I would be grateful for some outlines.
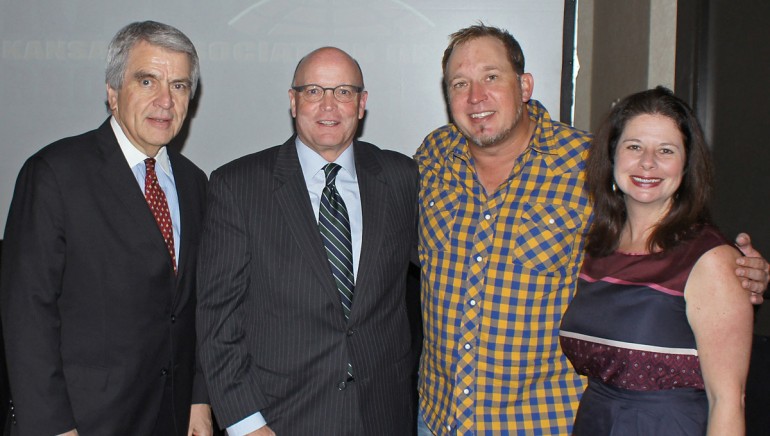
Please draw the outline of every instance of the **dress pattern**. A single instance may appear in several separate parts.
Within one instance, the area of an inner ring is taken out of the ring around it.
[[[560,332],[560,345],[577,372],[589,378],[589,387],[600,385],[604,392],[612,391],[608,398],[603,396],[601,401],[611,403],[616,393],[625,402],[634,402],[635,394],[654,392],[669,393],[653,401],[667,401],[673,390],[688,390],[705,397],[704,387],[694,335],[687,320],[684,293],[686,283],[693,266],[704,253],[719,245],[730,244],[714,227],[705,225],[696,237],[672,249],[659,253],[638,255],[616,252],[606,257],[596,258],[586,255],[581,271],[577,291],[562,320]],[[577,432],[581,420],[589,421],[597,419],[579,411],[575,427]],[[580,408],[584,410],[583,403],[594,394],[584,396]],[[666,407],[677,408],[675,400]]]

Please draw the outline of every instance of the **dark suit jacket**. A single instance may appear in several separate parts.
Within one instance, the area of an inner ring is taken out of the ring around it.
[[[416,244],[417,171],[410,158],[357,140],[353,146],[362,205],[363,225],[362,245],[350,321],[345,320],[296,151],[293,137],[282,145],[238,159],[212,173],[209,188],[209,201],[199,257],[198,331],[203,369],[209,386],[213,409],[224,428],[260,410],[270,426],[278,435],[343,435],[341,424],[348,419],[346,414],[355,413],[362,419],[366,435],[406,435],[414,424],[410,379],[412,364],[409,324],[405,307],[406,276],[411,250]],[[355,382],[344,385],[348,360],[354,366]],[[343,405],[346,398],[355,398],[352,408]]]
[[[195,298],[196,256],[205,203],[206,175],[182,155],[169,152],[179,199],[181,219],[181,241],[177,277],[173,272],[171,261],[159,230],[107,120],[99,129],[51,144],[32,156],[23,166],[16,185],[6,229],[2,260],[2,318],[15,418],[14,433],[21,435],[53,435],[77,427],[81,435],[149,435],[157,418],[164,386],[172,376],[175,416],[181,434],[186,434],[191,401],[207,403],[207,394],[201,376],[195,382]]]

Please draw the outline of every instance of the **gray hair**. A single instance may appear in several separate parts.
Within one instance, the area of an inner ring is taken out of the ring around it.
[[[200,73],[199,60],[195,47],[188,37],[175,27],[154,21],[133,22],[120,30],[113,38],[108,47],[106,70],[106,82],[112,89],[121,90],[130,50],[141,41],[172,51],[186,54],[190,60],[191,100],[194,96],[197,88]]]

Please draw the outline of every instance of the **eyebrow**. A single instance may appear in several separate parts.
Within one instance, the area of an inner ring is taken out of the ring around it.
[[[180,83],[184,84],[189,87],[193,86],[192,85],[192,81],[188,78],[181,78],[179,79],[171,80],[170,83],[175,84]]]
[[[140,70],[134,73],[134,80],[141,80],[147,78],[151,78],[160,81],[160,77],[156,74],[148,71]],[[186,85],[188,88],[192,86],[192,82],[189,78],[185,77],[184,78],[172,79],[167,83],[173,84],[177,84],[181,83]]]
[[[481,67],[481,70],[486,73],[486,72],[495,71],[502,71],[501,67],[497,65],[485,65]],[[449,79],[450,81],[462,77],[466,77],[466,75],[460,74],[456,74],[450,78]]]
[[[654,145],[658,145],[658,146],[662,145],[667,146],[684,147],[684,146],[683,142],[682,144],[666,142],[662,142],[657,144],[652,144]],[[645,142],[640,139],[634,138],[627,138],[620,142],[622,144],[629,142],[637,142],[641,143]]]
[[[133,76],[135,80],[140,80],[146,78],[152,78],[157,80],[158,79],[158,75],[144,70],[140,70],[136,72],[135,72]]]

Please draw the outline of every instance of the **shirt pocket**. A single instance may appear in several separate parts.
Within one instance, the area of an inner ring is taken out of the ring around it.
[[[574,243],[582,223],[579,214],[574,210],[561,206],[549,204],[524,204],[522,214],[513,252],[513,262],[522,264],[526,268],[542,272],[557,272],[568,265],[573,257]]]
[[[432,251],[440,251],[445,249],[449,244],[452,232],[459,196],[451,187],[442,185],[438,186],[431,186],[425,187],[421,198],[419,214],[420,226],[420,247]]]

